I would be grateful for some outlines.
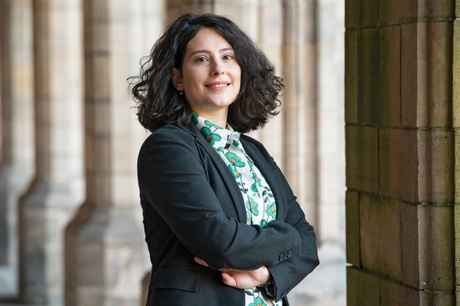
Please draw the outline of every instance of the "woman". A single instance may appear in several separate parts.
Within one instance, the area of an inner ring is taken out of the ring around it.
[[[134,78],[132,91],[136,102],[140,123],[152,133],[142,145],[138,160],[138,178],[146,239],[152,263],[152,271],[147,305],[179,306],[184,305],[229,305],[233,306],[274,305],[288,306],[287,293],[319,264],[313,227],[308,223],[285,178],[262,144],[242,133],[260,128],[276,113],[279,105],[278,95],[283,86],[282,79],[274,75],[274,69],[265,56],[243,32],[229,19],[212,14],[199,15],[185,14],[175,21],[153,47],[148,61],[143,64],[139,77]]]

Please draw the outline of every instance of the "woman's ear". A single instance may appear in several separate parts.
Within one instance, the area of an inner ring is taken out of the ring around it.
[[[171,75],[171,79],[174,86],[178,91],[182,91],[184,90],[182,82],[180,70],[175,68],[173,68]]]

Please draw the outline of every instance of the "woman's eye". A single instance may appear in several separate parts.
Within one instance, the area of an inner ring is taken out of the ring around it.
[[[223,59],[228,60],[230,60],[234,58],[232,55],[225,55],[223,58]]]
[[[203,62],[207,61],[207,58],[203,57],[199,57],[199,59],[198,57],[196,61],[199,62]]]

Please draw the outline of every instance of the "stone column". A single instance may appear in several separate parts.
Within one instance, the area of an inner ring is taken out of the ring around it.
[[[63,305],[64,286],[64,229],[78,207],[84,201],[82,150],[82,106],[83,91],[81,75],[82,65],[81,4],[79,0],[36,0],[34,4],[34,30],[36,122],[35,126],[36,148],[36,176],[28,192],[21,200],[21,250],[20,281],[21,299],[26,302],[53,305]]]
[[[460,204],[460,132],[460,61],[460,22],[458,18],[460,15],[460,5],[457,0],[455,7],[455,13],[456,19],[453,24],[453,83],[452,85],[453,99],[452,103],[454,135],[454,162],[455,166],[454,175],[454,183],[455,192],[454,204],[455,202],[454,211],[455,243],[455,278],[456,280],[460,279]],[[457,281],[455,287],[456,297],[457,301],[456,302],[458,306],[460,302],[460,282]]]
[[[318,54],[317,63],[317,91],[318,141],[317,145],[318,155],[318,204],[319,230],[321,243],[330,243],[340,246],[343,250],[345,246],[345,157],[344,116],[344,109],[343,105],[344,99],[344,53],[343,49],[344,13],[344,0],[318,0],[317,9],[318,16],[317,21],[317,50]]]
[[[316,226],[318,221],[317,210],[318,191],[317,170],[317,134],[317,82],[316,78],[317,68],[316,21],[316,7],[315,0],[285,0],[283,4],[284,20],[283,68],[282,69],[286,87],[285,87],[283,100],[284,104],[282,111],[284,117],[283,144],[285,151],[283,164],[287,178],[298,196],[298,200],[312,224]]]
[[[9,281],[6,286],[0,286],[0,296],[16,296],[18,289],[18,277],[17,273],[18,263],[18,205],[20,196],[25,192],[34,174],[34,136],[33,131],[34,117],[34,102],[33,68],[32,1],[28,0],[1,1],[0,12],[0,49],[1,57],[0,68],[1,90],[1,114],[0,129],[1,133],[0,196],[0,269],[3,275],[8,275]]]
[[[138,73],[140,58],[148,53],[156,37],[146,37],[143,27],[149,28],[153,24],[151,18],[156,16],[155,6],[150,3],[145,5],[140,1],[96,0],[84,0],[85,46],[85,143],[87,194],[87,200],[73,224],[71,234],[77,235],[70,241],[75,244],[69,247],[73,252],[71,260],[66,264],[69,268],[69,289],[67,300],[69,305],[95,306],[104,305],[139,305],[141,297],[141,281],[148,266],[138,191],[136,171],[137,154],[146,133],[137,121],[128,90],[127,78]]]
[[[244,30],[251,38],[255,40],[258,38],[259,22],[259,5],[258,0],[213,0],[213,13],[225,16],[230,18]]]
[[[277,75],[284,77],[283,53],[283,44],[284,40],[283,33],[283,0],[259,0],[257,7],[257,19],[253,22],[253,26],[257,29],[256,34],[253,38],[259,47],[266,55],[275,67]],[[271,154],[280,168],[284,171],[284,157],[285,149],[283,145],[283,138],[284,140],[283,129],[284,120],[282,106],[278,115],[270,120],[264,128],[251,135],[258,139],[264,144]],[[281,92],[280,98],[283,103],[284,97],[283,92]],[[243,11],[245,8],[241,8]]]
[[[185,13],[197,13],[195,14],[204,13],[209,13],[214,12],[214,2],[217,0],[166,0],[167,4],[166,9],[167,17],[166,19],[168,24],[172,22],[176,19],[181,15]]]
[[[460,182],[459,125],[460,59],[459,38],[459,2],[454,0],[424,1],[365,1],[346,0],[346,103],[347,259],[351,265],[347,270],[348,305],[439,305],[450,306],[459,305],[459,249],[460,217],[458,213]]]

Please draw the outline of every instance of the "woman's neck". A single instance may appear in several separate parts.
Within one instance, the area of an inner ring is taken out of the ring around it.
[[[227,110],[223,111],[215,112],[207,112],[192,110],[200,116],[210,121],[214,124],[220,127],[225,129],[227,125],[227,116],[228,112]]]

